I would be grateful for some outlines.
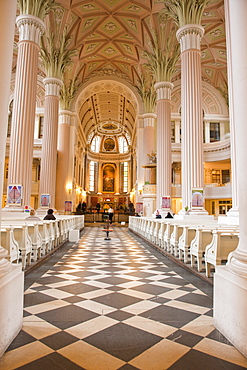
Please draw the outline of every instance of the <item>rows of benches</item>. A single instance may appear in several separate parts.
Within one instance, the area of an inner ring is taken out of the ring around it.
[[[129,228],[142,237],[159,247],[185,263],[190,263],[192,268],[196,266],[199,272],[205,268],[207,277],[210,277],[211,265],[215,266],[226,262],[228,257],[229,253],[235,250],[238,244],[239,236],[239,227],[235,225],[220,224],[215,220],[192,220],[188,221],[176,219],[158,219],[143,217],[130,217],[129,222]]]
[[[47,221],[43,220],[38,221],[26,220],[20,216],[6,218],[2,218],[1,225],[1,246],[8,251],[7,259],[12,263],[22,263],[22,269],[25,270],[27,266],[41,258],[50,252],[55,248],[59,246],[69,239],[69,233],[73,230],[81,230],[84,226],[84,216],[57,216],[56,220],[51,220]]]

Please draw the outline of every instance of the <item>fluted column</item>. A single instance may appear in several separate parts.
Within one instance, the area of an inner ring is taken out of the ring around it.
[[[227,41],[228,41],[227,46],[227,62],[228,84],[229,105],[230,127],[230,131],[231,153],[231,174],[232,196],[232,207],[227,213],[227,217],[239,217],[239,196],[237,188],[237,169],[238,163],[236,157],[236,134],[235,132],[236,128],[235,108],[234,99],[233,82],[232,47],[230,27],[229,18],[229,8],[227,5],[225,8],[225,16],[226,20],[225,24]]]
[[[32,167],[34,131],[35,118],[36,100],[38,61],[40,36],[44,33],[45,27],[42,20],[32,15],[20,15],[16,21],[20,34],[19,39],[17,65],[16,74],[12,122],[9,163],[9,171],[8,184],[21,184],[23,187],[23,196],[22,207],[30,204]]]
[[[181,55],[181,100],[182,110],[181,114],[182,124],[182,143],[181,147],[182,159],[182,205],[183,209],[187,207],[191,208],[191,192],[192,188],[204,188],[203,149],[203,126],[202,103],[202,91],[201,68],[201,57],[200,44],[204,31],[203,27],[197,24],[189,24],[180,28],[177,32],[177,38],[180,43]],[[204,209],[195,213],[208,214]]]
[[[240,240],[238,249],[234,252],[230,267],[238,274],[244,273],[247,279],[247,231],[246,227],[247,207],[246,187],[247,181],[246,161],[247,155],[246,139],[247,131],[247,127],[245,122],[247,111],[246,101],[247,87],[247,80],[243,78],[244,74],[247,70],[247,43],[245,37],[245,29],[247,30],[246,22],[244,16],[247,16],[247,3],[243,0],[236,0],[236,9],[233,0],[228,0],[226,9],[228,24],[230,31],[227,41],[228,46],[230,43],[231,54],[229,55],[231,68],[231,79],[232,105],[230,108],[234,115],[234,129],[236,144],[235,149],[236,171],[238,182],[238,195],[241,200],[239,204],[240,226]],[[239,23],[237,20],[239,16]]]
[[[171,181],[172,183],[171,174],[172,176],[171,169],[172,164],[171,153],[171,93],[173,86],[173,84],[169,82],[159,82],[154,85],[157,93],[157,163],[156,174],[157,178],[156,185],[157,183],[156,192],[156,208],[159,209],[161,208],[162,196],[171,196]]]
[[[0,58],[0,97],[1,95],[0,104],[0,129],[1,133],[0,138],[0,193],[2,198],[4,175],[5,154],[8,118],[9,91],[11,79],[12,60],[15,25],[16,9],[16,0],[10,0],[7,2],[0,2],[0,22],[1,26],[0,37],[1,52],[4,57]],[[0,277],[10,270],[11,265],[5,258],[7,251],[0,246]],[[1,207],[0,209],[0,217],[1,215]]]
[[[143,121],[143,117],[141,114],[139,117],[138,115],[137,128],[137,140],[136,151],[137,171],[137,182],[136,197],[136,201],[139,202],[141,201],[141,197],[142,187],[144,184],[144,168],[141,167],[146,163],[146,159],[144,155],[143,156],[144,144],[144,132]]]
[[[142,154],[144,158],[144,164],[150,163],[149,162],[148,155],[155,152],[155,131],[154,127],[156,116],[156,114],[152,113],[144,113],[143,116],[144,135],[143,140],[143,149]],[[152,172],[155,174],[156,173],[155,169],[147,169],[146,168],[145,181],[149,181],[151,183],[155,184],[156,182],[156,176],[153,175]]]
[[[143,116],[144,135],[143,140],[143,152],[144,159],[147,164],[148,160],[148,159],[147,155],[150,154],[155,151],[155,140],[154,125],[156,117],[156,114],[152,113],[144,113]]]
[[[60,89],[62,85],[62,81],[56,78],[44,78],[45,90],[44,124],[43,132],[42,149],[41,163],[40,186],[40,194],[50,194],[50,208],[54,209],[55,205],[56,172],[57,158],[58,125],[59,103],[59,95]]]
[[[21,270],[21,264],[11,264],[6,258],[8,253],[6,249],[0,246],[0,313],[0,358],[21,329],[23,321],[23,296],[24,274]],[[1,54],[0,63],[0,118],[0,171],[0,190],[1,198],[3,189],[5,156],[8,116],[9,91],[11,79],[13,48],[16,12],[16,0],[0,1],[0,22],[1,26],[0,35]],[[0,221],[1,219],[1,208],[0,210]]]
[[[56,185],[55,206],[59,213],[64,212],[65,200],[73,200],[73,174],[74,152],[75,131],[74,113],[66,110],[59,111],[58,139],[57,152],[57,166]],[[72,189],[71,193],[68,192],[68,188]]]
[[[229,78],[231,97],[230,102],[231,119],[233,119],[235,137],[236,143],[235,147],[236,163],[237,188],[239,199],[239,244],[236,250],[228,256],[228,262],[226,266],[217,266],[214,278],[214,321],[216,328],[222,332],[225,337],[247,357],[246,335],[247,321],[246,309],[247,305],[247,230],[246,226],[247,212],[247,197],[246,193],[247,177],[247,147],[246,143],[247,131],[246,119],[247,113],[246,97],[247,91],[247,43],[246,39],[247,25],[246,21],[247,17],[247,2],[244,0],[225,0],[226,23],[227,35],[227,50],[229,47],[228,62],[230,66],[230,80]]]

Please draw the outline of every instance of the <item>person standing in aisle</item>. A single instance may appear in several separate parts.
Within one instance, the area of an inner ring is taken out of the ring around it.
[[[114,216],[114,211],[112,207],[111,206],[108,210],[110,224],[112,224],[113,214]]]

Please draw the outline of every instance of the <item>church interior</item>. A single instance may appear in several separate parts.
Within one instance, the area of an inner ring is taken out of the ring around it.
[[[119,369],[247,369],[247,252],[246,141],[247,44],[245,38],[247,6],[244,0],[9,0],[0,5],[0,45],[2,52],[0,59],[1,123],[0,152],[1,228],[0,261],[0,369],[6,369]],[[55,219],[42,221],[50,209],[54,211]]]

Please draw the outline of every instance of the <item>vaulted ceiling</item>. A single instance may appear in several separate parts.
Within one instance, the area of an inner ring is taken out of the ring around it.
[[[161,0],[96,0],[92,1],[72,0],[58,0],[64,10],[57,8],[56,13],[56,21],[61,30],[68,23],[69,32],[72,36],[71,47],[78,49],[78,54],[75,69],[80,70],[82,81],[103,70],[107,73],[107,69],[114,70],[121,76],[125,75],[132,83],[136,83],[136,68],[146,62],[141,51],[149,49],[149,37],[151,27],[155,28],[158,13],[164,6]],[[202,42],[202,77],[216,87],[224,88],[226,81],[226,53],[223,0],[211,0],[205,10],[202,21],[205,32]]]
[[[71,36],[70,48],[78,51],[70,67],[68,78],[78,75],[81,84],[95,76],[103,80],[109,76],[118,76],[136,86],[138,72],[143,64],[147,62],[143,56],[143,50],[149,50],[150,28],[157,28],[157,16],[164,6],[162,0],[57,0],[58,6],[50,17],[50,24],[56,33],[61,33],[66,25]],[[227,95],[226,49],[223,0],[210,0],[202,19],[202,25],[206,30],[201,44],[202,56],[202,78],[221,91],[222,95]],[[109,121],[115,117],[114,121],[122,124],[123,119],[128,115],[128,104],[123,104],[125,100],[119,93],[119,96],[105,97],[100,96],[88,97],[88,109],[95,125],[104,121]],[[179,62],[174,80],[180,79],[180,67]],[[40,74],[45,75],[40,67]]]

